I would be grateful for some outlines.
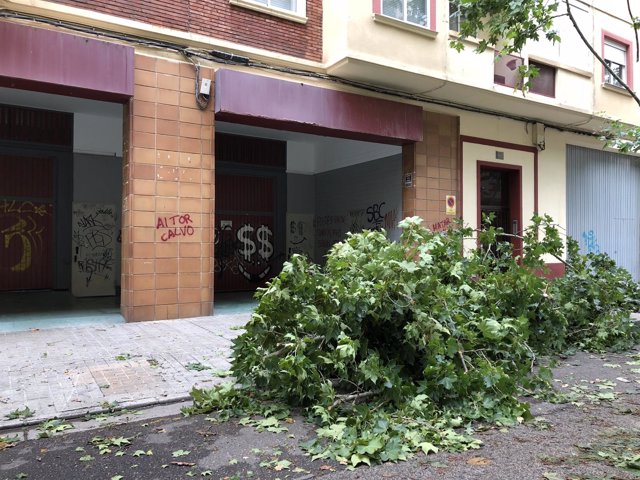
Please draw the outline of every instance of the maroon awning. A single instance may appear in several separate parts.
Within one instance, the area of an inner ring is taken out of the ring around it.
[[[134,51],[133,47],[108,42],[61,32],[28,26],[0,20],[0,86],[25,89],[102,100],[124,102],[133,96],[134,60]]]
[[[288,81],[230,70],[221,69],[216,72],[215,83],[215,110],[216,120],[329,136],[399,145],[421,141],[423,137],[423,109],[418,106],[350,93],[312,86],[299,82]]]

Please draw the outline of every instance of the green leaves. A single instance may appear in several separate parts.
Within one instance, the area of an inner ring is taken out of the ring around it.
[[[566,343],[592,351],[621,350],[632,346],[640,337],[640,325],[632,321],[630,317],[631,313],[640,310],[640,287],[633,280],[627,271],[617,266],[613,260],[605,254],[597,254],[579,255],[577,242],[570,238],[567,245],[569,269],[564,277],[553,283],[551,291],[559,306],[558,313],[566,319]]]
[[[207,365],[203,364],[199,362],[189,362],[184,366],[186,370],[198,371],[202,371],[211,369],[211,367]]]
[[[57,433],[70,429],[75,428],[71,424],[61,419],[54,418],[46,421],[39,425],[38,428],[39,432],[38,437],[41,438],[47,438]]]
[[[88,442],[97,448],[100,455],[106,455],[112,453],[111,447],[117,447],[115,448],[125,447],[131,444],[131,438],[123,437],[101,437],[97,436],[93,438]],[[124,452],[118,450],[115,454],[116,456],[120,456],[124,455]]]
[[[111,445],[118,447],[125,445],[129,445],[131,442],[130,443],[130,438],[124,437],[120,436],[122,437],[114,437],[109,439]]]
[[[545,368],[535,379],[531,370],[537,352],[555,352],[579,336],[582,345],[620,345],[632,338],[622,319],[637,302],[637,286],[603,257],[580,257],[574,245],[569,242],[569,273],[565,280],[550,281],[535,274],[543,270],[545,255],[562,256],[565,244],[549,216],[535,216],[523,236],[523,256],[516,258],[501,229],[488,225],[479,235],[480,248],[462,251],[463,239],[473,235],[470,229],[457,225],[440,234],[424,228],[418,218],[404,219],[400,241],[390,242],[382,232],[365,231],[351,235],[330,250],[324,267],[312,264],[304,257],[294,255],[277,277],[257,293],[259,304],[243,334],[234,340],[232,371],[241,388],[230,382],[208,389],[192,389],[193,404],[183,413],[212,412],[214,421],[241,416],[240,424],[275,433],[287,432],[288,406],[300,406],[317,425],[316,438],[301,445],[314,459],[328,458],[349,466],[407,459],[418,452],[459,451],[478,448],[481,442],[459,430],[477,421],[510,425],[530,417],[528,406],[518,400],[521,385],[532,383],[541,389],[551,380]],[[275,469],[275,459],[264,464]],[[609,392],[597,392],[606,400]],[[604,320],[604,326],[590,325]]]
[[[519,52],[528,41],[537,40],[542,36],[552,41],[557,41],[561,40],[553,26],[553,20],[558,11],[560,1],[530,0],[505,1],[485,0],[457,0],[456,3],[461,13],[460,37],[451,41],[451,47],[459,51],[464,48],[463,40],[469,37],[480,39],[476,49],[479,53],[494,45],[501,54]]]
[[[352,454],[350,460],[350,462],[351,466],[355,467],[362,463],[366,464],[370,466],[371,466],[371,462],[368,456],[359,454]]]
[[[153,455],[153,451],[151,450],[137,450],[131,454],[134,457],[148,456],[152,456]],[[121,453],[123,452],[119,452],[117,453]]]
[[[418,445],[418,446],[422,451],[425,455],[427,455],[432,452],[434,453],[438,453],[439,449],[431,443],[429,442],[423,442]]]
[[[614,466],[628,471],[637,477],[640,473],[640,443],[640,434],[637,430],[613,429],[598,434],[591,445],[581,447],[581,456],[589,460],[601,461],[611,466]]]
[[[579,23],[573,16],[576,8],[567,0],[451,0],[450,5],[450,12],[460,11],[459,35],[450,41],[450,46],[460,53],[465,47],[465,39],[474,39],[476,53],[481,53],[490,48],[495,49],[497,60],[511,54],[520,55],[524,47],[542,39],[555,43],[562,40],[555,22],[561,17],[570,17],[575,32],[588,37],[588,32],[581,32]],[[605,147],[615,148],[624,153],[636,153],[640,151],[640,127],[626,124],[618,120],[612,120],[602,131],[600,137],[605,143]],[[522,65],[518,68],[519,80],[516,88],[527,92],[540,70],[533,65]],[[629,9],[628,21],[630,30],[626,33],[637,38],[640,25],[639,17],[634,17]],[[598,45],[590,45],[585,37],[584,41],[598,61],[604,66],[607,62],[596,51]],[[623,86],[640,107],[640,99],[621,77]],[[563,30],[563,35],[570,32]]]
[[[26,406],[22,409],[17,409],[12,411],[5,415],[5,419],[6,418],[10,420],[21,418],[26,418],[24,419],[31,417],[35,415],[35,411],[31,410],[28,406]]]
[[[506,334],[505,330],[499,322],[492,318],[487,319],[482,319],[478,324],[478,328],[487,339],[496,340],[503,338]]]
[[[176,458],[186,456],[190,454],[191,452],[188,450],[184,450],[180,449],[172,452],[172,457]]]
[[[373,437],[373,438],[365,441],[360,445],[356,449],[357,453],[366,454],[372,455],[379,451],[383,449],[384,445],[383,440],[379,437]]]
[[[289,428],[281,426],[281,421],[289,412],[280,412],[279,416],[269,416],[263,419],[257,419],[255,420],[248,417],[242,419],[239,423],[243,425],[249,425],[255,427],[256,431],[260,432],[265,431],[273,433],[278,433],[287,432]]]
[[[353,340],[343,333],[341,333],[338,339],[338,344],[336,349],[340,358],[345,359],[355,359],[356,351],[359,344],[358,340]]]

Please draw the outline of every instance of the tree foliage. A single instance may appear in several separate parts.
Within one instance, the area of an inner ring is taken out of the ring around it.
[[[568,17],[572,26],[589,52],[617,82],[635,101],[640,108],[640,98],[624,79],[608,64],[600,53],[589,41],[586,34],[581,29],[575,17],[570,0],[453,0],[461,14],[460,36],[451,41],[451,46],[459,51],[465,48],[464,39],[469,38],[478,38],[476,51],[482,52],[489,48],[495,48],[499,56],[514,53],[519,53],[528,42],[534,42],[544,38],[553,42],[562,41],[555,21],[560,17]],[[613,121],[602,133],[601,138],[609,146],[627,153],[640,152],[640,132],[637,127],[626,125],[618,121]],[[640,27],[640,17],[634,15],[631,5],[631,0],[626,0],[629,26],[636,43],[636,51],[640,51],[639,33]],[[539,72],[535,66],[523,65],[518,69],[522,80],[520,86],[525,92]]]
[[[554,42],[562,40],[554,29],[554,23],[561,1],[535,0],[457,0],[462,19],[460,26],[460,36],[452,41],[452,46],[458,50],[464,49],[463,40],[469,37],[478,38],[479,42],[476,50],[481,53],[491,46],[497,48],[500,53],[505,54],[521,51],[527,42],[536,41],[544,37]]]
[[[620,348],[636,340],[637,331],[628,314],[637,307],[637,285],[604,255],[582,257],[570,245],[570,273],[561,282],[553,282],[537,274],[544,268],[543,255],[561,255],[564,243],[549,217],[535,217],[532,226],[525,232],[523,255],[514,260],[511,244],[501,230],[491,227],[479,234],[479,247],[463,252],[462,241],[473,232],[467,228],[452,228],[443,234],[427,230],[416,217],[403,220],[401,240],[391,243],[380,230],[352,234],[332,248],[323,267],[310,263],[305,257],[294,255],[267,287],[258,292],[259,304],[244,333],[234,341],[232,369],[241,390],[228,385],[209,390],[193,390],[194,406],[188,412],[216,411],[224,417],[246,413],[270,415],[283,409],[272,404],[302,407],[318,424],[317,437],[303,446],[317,458],[332,458],[350,465],[404,459],[417,451],[460,450],[479,447],[479,442],[458,428],[474,421],[509,423],[529,417],[528,406],[517,398],[521,387],[541,378],[532,375],[537,352],[563,351],[571,341],[589,349]]]

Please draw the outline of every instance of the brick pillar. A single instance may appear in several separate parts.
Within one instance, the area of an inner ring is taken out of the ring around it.
[[[403,147],[403,173],[413,173],[413,187],[403,187],[403,213],[404,217],[417,215],[423,218],[425,225],[433,229],[443,229],[455,217],[446,215],[445,199],[447,195],[456,195],[457,207],[456,217],[462,217],[459,181],[461,177],[459,159],[459,121],[458,117],[424,111],[423,117],[424,133],[424,141]]]
[[[194,65],[136,54],[135,60],[135,85],[134,96],[126,111],[122,244],[123,268],[121,310],[127,321],[159,320],[190,317],[211,314],[213,298],[213,201],[214,196],[213,149],[213,97],[206,111],[199,110],[194,99]],[[213,69],[202,67],[200,76],[213,79]]]

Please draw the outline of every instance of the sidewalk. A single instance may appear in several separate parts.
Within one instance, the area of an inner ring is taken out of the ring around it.
[[[0,409],[0,430],[28,424],[35,424],[52,417],[67,418],[103,411],[107,405],[131,408],[186,400],[193,385],[204,387],[223,381],[214,373],[228,369],[231,343],[249,318],[249,313],[177,320],[61,328],[0,334]],[[10,419],[6,417],[10,412],[27,407],[35,413],[29,418]]]

